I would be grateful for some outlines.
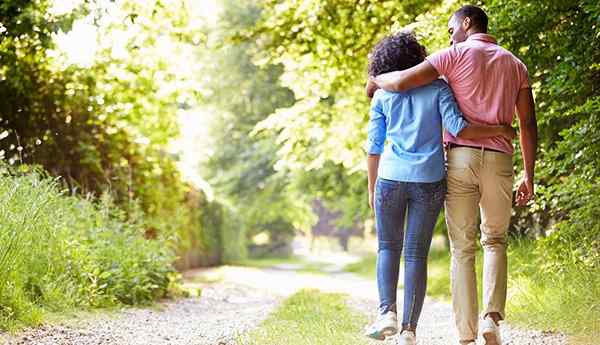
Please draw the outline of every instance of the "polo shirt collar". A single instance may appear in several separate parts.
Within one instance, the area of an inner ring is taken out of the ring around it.
[[[497,44],[497,40],[492,36],[488,34],[480,33],[470,35],[467,39],[467,41],[472,40],[474,40],[486,42],[490,43]]]

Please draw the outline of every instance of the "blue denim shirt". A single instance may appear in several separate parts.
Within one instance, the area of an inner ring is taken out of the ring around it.
[[[434,182],[439,181],[445,177],[444,158],[442,140],[442,126],[455,136],[468,125],[457,105],[451,90],[445,81],[438,79],[430,84],[404,92],[394,93],[381,90],[377,90],[372,100],[368,129],[367,152],[371,154],[381,154],[378,172],[379,177],[390,180],[409,182]]]

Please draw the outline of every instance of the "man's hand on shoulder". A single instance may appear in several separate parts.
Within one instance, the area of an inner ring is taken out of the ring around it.
[[[413,67],[399,71],[394,71],[375,76],[370,77],[366,87],[367,96],[372,97],[372,96],[377,88],[381,88],[387,91],[394,92],[402,92],[431,83],[440,76],[436,69],[426,60]]]
[[[370,98],[372,98],[373,97],[376,90],[380,88],[375,84],[376,83],[372,80],[375,78],[370,76],[367,81],[365,89],[367,97]]]

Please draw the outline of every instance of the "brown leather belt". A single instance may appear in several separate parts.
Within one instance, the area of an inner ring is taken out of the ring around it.
[[[447,148],[450,149],[459,147],[463,147],[475,149],[480,150],[482,149],[482,147],[473,146],[467,145],[458,144],[449,142],[447,145]],[[501,153],[506,153],[504,152],[499,150],[488,148],[483,147],[483,149],[483,150],[488,151],[496,152]]]

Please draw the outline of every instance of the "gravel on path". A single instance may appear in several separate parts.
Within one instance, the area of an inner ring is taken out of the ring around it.
[[[159,303],[158,307],[126,309],[115,316],[106,315],[89,319],[76,321],[61,325],[44,326],[24,331],[16,337],[4,337],[5,344],[10,345],[185,345],[234,345],[238,336],[257,326],[275,307],[280,298],[256,289],[225,283],[217,283],[202,289],[201,297],[187,298],[174,301],[166,301]]]

